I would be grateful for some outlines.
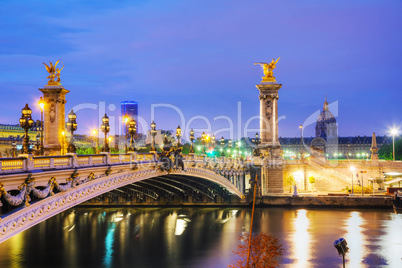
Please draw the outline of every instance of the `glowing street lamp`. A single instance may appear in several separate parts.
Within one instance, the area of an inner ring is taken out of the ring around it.
[[[257,132],[255,135],[255,138],[252,139],[252,141],[255,145],[255,148],[253,150],[253,154],[254,156],[258,156],[260,155],[260,151],[258,147],[258,146],[261,142],[261,138],[260,140],[259,135]]]
[[[12,147],[13,157],[16,157],[16,148],[17,144],[15,140],[12,142]]]
[[[219,155],[224,156],[225,156],[224,153],[224,149],[223,151],[225,140],[223,136],[222,137],[220,140],[221,148],[221,154]]]
[[[229,152],[229,157],[231,155],[232,141],[230,138],[228,142]]]
[[[202,146],[202,153],[206,153],[205,152],[206,136],[208,136],[203,132],[201,136]]]
[[[135,152],[135,147],[134,136],[136,133],[137,129],[137,125],[135,120],[133,118],[129,123],[128,131],[130,135],[131,139],[130,140],[130,144],[129,151],[133,152],[134,150]]]
[[[211,138],[211,144],[214,150],[215,146],[215,140],[216,138],[214,134]]]
[[[155,137],[157,133],[156,129],[156,125],[154,121],[152,121],[151,126],[150,135],[151,133],[151,150],[149,151],[154,152],[156,151],[155,144]]]
[[[77,128],[76,118],[77,118],[76,114],[75,114],[72,109],[68,115],[67,130],[69,130],[71,134],[71,135],[68,147],[68,153],[74,153],[76,152],[76,148],[73,142],[73,133]]]
[[[351,194],[353,197],[354,193],[354,186],[353,177],[355,169],[355,167],[351,166],[350,169],[352,173],[352,194]]]
[[[180,139],[182,134],[181,133],[181,129],[179,125],[176,129],[176,130],[177,146],[180,147],[181,143],[181,139]]]
[[[304,126],[300,125],[299,126],[301,132],[300,147],[300,158],[303,159],[303,138],[302,134],[303,132],[303,127]]]
[[[20,125],[25,131],[25,136],[23,144],[23,149],[22,153],[25,154],[26,154],[30,153],[29,142],[28,130],[33,127],[34,122],[32,119],[31,115],[32,113],[31,109],[27,106],[29,105],[27,103],[24,108],[23,108],[21,112],[22,112],[21,118],[19,119]]]
[[[391,134],[393,138],[393,161],[395,161],[395,135],[399,134],[398,133],[398,129],[396,129],[395,127],[391,129]]]
[[[194,136],[194,132],[192,128],[190,131],[190,138],[189,136],[191,143],[191,147],[189,153],[194,153],[194,149],[193,144],[195,138]]]
[[[102,119],[101,131],[104,132],[105,136],[104,142],[104,146],[102,148],[102,152],[109,152],[110,148],[109,147],[107,136],[107,135],[110,130],[109,122],[109,118],[107,116],[105,112],[105,116]]]
[[[43,119],[43,115],[45,104],[44,98],[43,100],[41,96],[40,99],[38,103],[39,106],[41,111],[41,130],[40,147],[40,155],[43,155],[44,153],[43,134],[43,123],[44,125]]]
[[[96,135],[96,146],[95,153],[98,154],[99,152],[98,153],[99,141],[99,131],[97,130],[93,130],[92,132],[95,137]]]

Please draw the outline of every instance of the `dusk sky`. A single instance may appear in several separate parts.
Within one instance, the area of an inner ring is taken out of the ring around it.
[[[340,136],[370,135],[375,132],[379,135],[388,134],[389,127],[399,126],[402,133],[401,101],[402,81],[402,1],[330,1],[314,0],[304,1],[232,0],[200,1],[196,0],[164,1],[158,0],[138,1],[81,1],[1,0],[0,6],[0,88],[2,95],[0,102],[0,123],[16,125],[26,102],[33,110],[34,119],[40,118],[37,102],[42,93],[37,89],[46,85],[48,75],[42,62],[62,60],[65,66],[61,73],[61,83],[68,90],[66,112],[72,108],[77,111],[78,133],[88,134],[105,112],[116,122],[120,114],[120,102],[127,100],[139,102],[139,114],[142,118],[141,125],[150,123],[152,107],[156,107],[154,117],[158,129],[175,129],[179,123],[187,134],[189,127],[202,132],[208,128],[206,121],[210,122],[211,130],[218,137],[235,138],[246,135],[252,136],[255,131],[244,134],[245,123],[259,114],[258,84],[263,74],[261,67],[253,64],[281,57],[273,74],[282,86],[279,92],[279,137],[300,137],[299,124],[305,125],[305,137],[314,135],[315,120],[327,94],[330,109],[336,116]],[[258,120],[252,120],[248,128],[258,129]],[[230,124],[226,118],[231,118],[234,131],[228,131]],[[185,127],[176,109],[183,114]]]

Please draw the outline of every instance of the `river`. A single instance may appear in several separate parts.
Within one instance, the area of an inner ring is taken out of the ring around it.
[[[245,230],[249,228],[251,210],[246,208],[91,208],[78,207],[67,211],[35,226],[0,244],[0,267],[167,267],[227,267],[234,257],[233,252],[241,241],[237,238]],[[277,208],[256,208],[253,231],[263,232],[277,236],[285,249],[281,267],[342,267],[342,257],[338,255],[333,243],[337,238],[344,237],[350,250],[346,258],[348,267],[402,267],[402,214],[393,214],[391,210],[347,209],[297,209]]]

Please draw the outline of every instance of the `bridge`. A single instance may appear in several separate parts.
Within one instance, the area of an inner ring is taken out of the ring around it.
[[[126,200],[128,204],[135,203],[150,204],[159,202],[172,203],[218,203],[221,199],[229,203],[236,196],[245,203],[243,196],[248,189],[246,174],[251,177],[257,176],[258,196],[282,195],[284,191],[284,182],[305,191],[315,190],[338,191],[357,182],[367,185],[369,177],[374,190],[374,181],[381,179],[386,172],[402,172],[402,163],[379,162],[374,135],[372,147],[372,162],[340,162],[332,163],[326,160],[318,150],[305,147],[311,154],[311,159],[302,159],[295,161],[284,161],[278,134],[278,93],[282,85],[277,83],[274,77],[263,77],[261,83],[256,85],[259,92],[260,113],[259,117],[260,123],[259,135],[253,141],[254,156],[249,162],[239,158],[209,158],[204,155],[199,156],[192,154],[182,156],[177,147],[175,154],[162,157],[155,152],[142,154],[134,152],[133,137],[136,132],[136,123],[134,119],[125,123],[131,138],[130,147],[127,154],[110,154],[107,135],[110,129],[108,116],[104,115],[100,128],[104,134],[102,153],[91,155],[76,155],[72,137],[67,147],[65,143],[66,121],[65,111],[66,95],[69,91],[63,87],[59,81],[49,81],[47,85],[39,89],[44,94],[41,98],[41,142],[38,151],[41,156],[30,155],[28,133],[32,125],[31,111],[27,104],[23,109],[20,124],[25,131],[23,154],[15,158],[0,158],[0,243],[5,240],[59,213],[89,200],[94,203],[102,204],[111,200]],[[76,116],[72,110],[68,115],[67,129],[73,138],[77,127]],[[150,125],[152,142],[151,151],[155,151],[156,126],[153,121]],[[357,179],[357,174],[351,173],[350,168],[353,163],[355,170],[365,174]],[[177,145],[180,145],[181,129],[177,127]],[[316,181],[314,187],[308,183],[310,176]],[[191,146],[193,147],[194,131],[190,131]],[[226,142],[221,141],[221,150]],[[231,150],[231,139],[227,144]],[[64,156],[66,149],[71,152]],[[204,147],[205,140],[201,136]],[[163,142],[162,148],[168,143]],[[99,133],[96,148],[98,147]],[[287,181],[293,178],[292,183]]]
[[[135,153],[121,154],[102,153],[94,155],[82,155],[72,154],[61,156],[34,156],[0,159],[0,192],[2,211],[0,222],[0,242],[4,241],[13,236],[45,220],[70,208],[106,193],[110,195],[123,196],[145,202],[162,198],[169,200],[176,198],[198,200],[207,199],[213,201],[218,197],[227,198],[233,195],[244,199],[244,176],[247,171],[246,165],[241,159],[225,158],[208,158],[204,156],[190,155],[183,155],[183,166],[174,165],[167,169],[163,165],[157,158],[157,154],[151,153],[139,154]]]

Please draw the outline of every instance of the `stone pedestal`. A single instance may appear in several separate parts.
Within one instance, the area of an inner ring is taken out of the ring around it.
[[[283,193],[283,166],[284,162],[280,159],[273,159],[269,160],[263,161],[263,165],[261,167],[261,189],[262,187],[261,194],[264,196],[271,194],[279,194]]]
[[[70,91],[59,85],[50,86],[48,85],[43,88],[38,89],[43,93],[43,98],[45,102],[44,115],[44,151],[46,155],[59,155],[61,152],[62,146],[64,139],[62,132],[65,132],[65,104],[66,102],[65,95]]]
[[[263,196],[272,193],[283,193],[283,162],[281,156],[281,148],[278,137],[278,92],[282,85],[275,82],[261,82],[261,84],[256,85],[260,92],[259,98],[260,100],[260,133],[261,143],[259,146],[263,159],[261,169],[261,193]]]
[[[371,157],[371,161],[377,161],[379,160],[378,155],[378,150],[376,140],[376,136],[374,132],[372,135],[372,145],[370,151],[372,152]]]

